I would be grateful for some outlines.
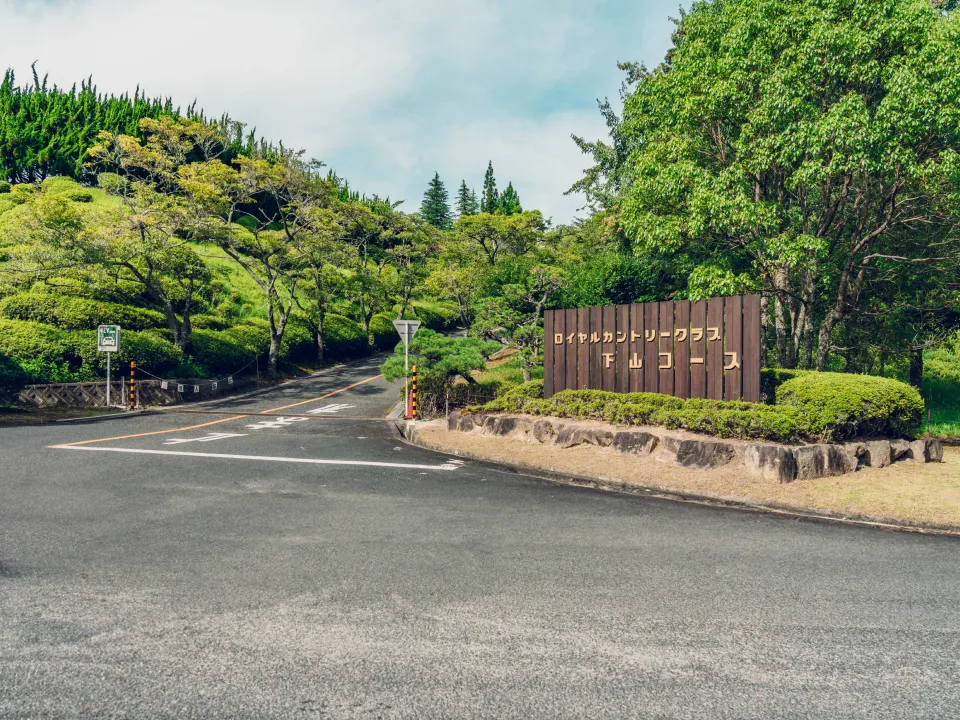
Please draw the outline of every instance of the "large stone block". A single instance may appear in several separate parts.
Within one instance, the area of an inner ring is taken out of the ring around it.
[[[475,415],[463,415],[458,419],[457,429],[461,432],[470,432],[478,427],[475,421]]]
[[[877,440],[864,442],[866,449],[865,458],[866,464],[871,467],[880,468],[890,466],[892,455],[890,441],[884,440]]]
[[[694,440],[683,440],[679,443],[676,455],[677,462],[684,467],[703,469],[716,468],[727,464],[735,458],[736,452],[732,445],[724,443]]]
[[[549,420],[545,419],[539,419],[534,421],[533,430],[533,436],[539,443],[552,443],[556,438],[559,431],[563,428],[563,424],[555,424]]]
[[[923,438],[909,443],[909,447],[906,453],[906,457],[913,462],[921,463],[934,462],[942,462],[943,452],[941,441],[933,438]]]
[[[568,448],[583,444],[589,444],[603,447],[607,447],[611,445],[614,437],[612,432],[595,428],[579,426],[580,425],[570,424],[564,426],[557,435],[555,443],[562,448]]]
[[[866,458],[867,450],[865,443],[861,442],[852,442],[846,443],[842,446],[847,456],[847,462],[849,470],[854,471],[867,464]]]
[[[746,447],[744,455],[744,461],[747,471],[764,479],[784,483],[792,482],[797,476],[797,461],[791,449],[774,445],[760,444],[751,444]]]
[[[904,458],[910,450],[910,444],[908,440],[897,439],[890,441],[891,451],[891,461],[896,461]]]
[[[447,419],[447,427],[448,431],[455,431],[459,429],[459,425],[461,418],[462,414],[463,414],[461,410],[455,410],[450,413]]]
[[[850,459],[842,446],[836,445],[819,444],[797,447],[792,450],[797,464],[797,479],[802,480],[841,475],[851,471]]]
[[[616,433],[613,439],[612,446],[618,451],[623,453],[640,455],[653,453],[660,441],[655,435],[642,431],[622,431]]]

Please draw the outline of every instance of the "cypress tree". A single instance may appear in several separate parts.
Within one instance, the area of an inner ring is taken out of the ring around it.
[[[512,215],[521,213],[523,211],[520,202],[519,196],[516,192],[511,182],[501,196],[499,200],[499,212],[504,215]]]
[[[488,161],[488,166],[484,178],[482,198],[480,208],[481,212],[493,214],[498,210],[499,202],[499,197],[496,187],[496,183],[492,166],[492,161]]]
[[[435,172],[435,176],[429,183],[421,205],[421,214],[424,220],[439,229],[446,230],[452,228],[452,221],[450,208],[448,202],[449,197],[446,188],[440,179],[439,174]]]
[[[456,204],[459,217],[469,216],[477,214],[479,210],[475,192],[471,190],[466,186],[465,181],[462,181],[458,191]]]

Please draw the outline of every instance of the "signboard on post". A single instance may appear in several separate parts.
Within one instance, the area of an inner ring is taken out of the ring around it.
[[[416,331],[422,323],[418,320],[394,320],[393,323],[401,338],[404,344],[405,364],[405,419],[411,419],[412,415],[410,406],[409,383],[409,345]]]
[[[760,402],[761,316],[759,295],[714,298],[692,302],[685,300],[590,308],[546,311],[544,317],[544,398],[566,389],[595,389],[616,392],[650,392],[682,397]]]
[[[106,406],[110,406],[111,358],[111,354],[119,351],[120,327],[116,325],[99,325],[97,331],[97,347],[98,351],[107,353],[107,371],[106,394]]]

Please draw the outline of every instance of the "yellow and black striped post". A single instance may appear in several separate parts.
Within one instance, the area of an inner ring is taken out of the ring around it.
[[[411,390],[411,416],[413,420],[418,420],[417,397],[417,366],[415,363],[412,367]]]
[[[136,405],[136,390],[135,371],[136,365],[134,361],[130,361],[129,400],[129,410],[134,410]]]

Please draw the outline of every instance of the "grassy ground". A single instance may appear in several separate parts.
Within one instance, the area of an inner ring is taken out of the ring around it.
[[[937,436],[960,438],[960,382],[956,383],[947,380],[931,379],[924,379],[923,393],[926,404],[930,411],[930,433]],[[926,431],[926,417],[922,429]]]
[[[471,433],[448,432],[442,420],[423,424],[418,433],[427,446],[447,451],[464,453],[493,461],[594,478],[669,492],[693,494],[725,501],[737,501],[805,511],[814,511],[889,522],[960,526],[960,448],[945,447],[943,463],[921,464],[902,461],[887,468],[866,468],[858,472],[837,477],[781,484],[747,476],[738,466],[706,471],[691,470],[650,458],[626,456],[611,449],[584,445],[559,451],[555,446]]]

